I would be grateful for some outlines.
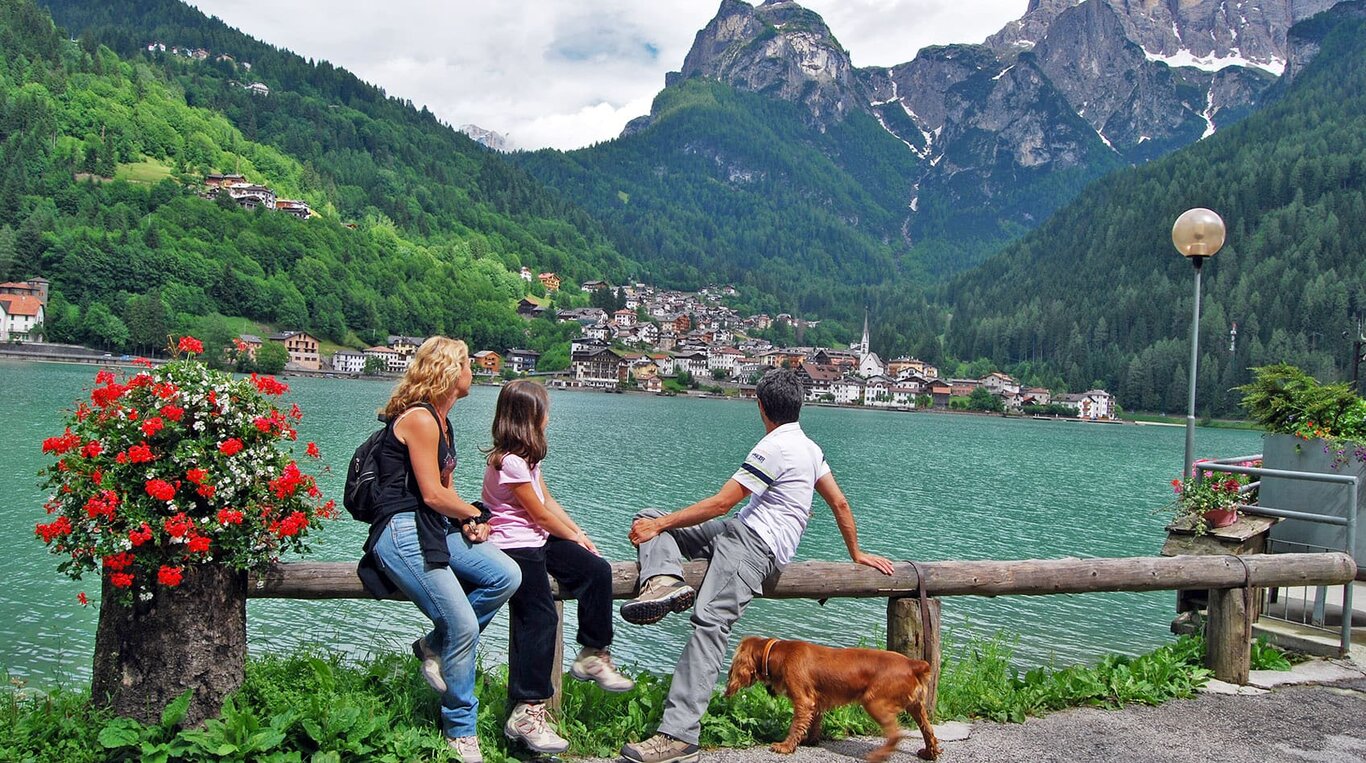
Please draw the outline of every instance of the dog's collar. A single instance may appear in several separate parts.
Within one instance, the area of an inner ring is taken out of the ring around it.
[[[766,679],[769,677],[768,663],[770,653],[773,647],[779,640],[775,638],[773,639],[769,639],[764,648],[762,659],[762,677]]]

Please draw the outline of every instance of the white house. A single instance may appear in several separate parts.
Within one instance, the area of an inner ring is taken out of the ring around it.
[[[872,406],[887,407],[893,404],[892,400],[891,389],[897,383],[892,379],[884,375],[875,375],[865,380],[864,399],[866,404]]]
[[[694,351],[690,352],[675,354],[676,371],[685,371],[692,376],[699,379],[704,378],[708,375],[708,357],[706,353],[701,351]]]
[[[636,322],[636,315],[633,310],[623,309],[613,312],[613,321],[616,325],[624,328],[628,328],[634,326]]]
[[[515,348],[508,348],[504,355],[508,366],[514,373],[521,373],[534,372],[540,353],[534,351]]]
[[[1083,393],[1067,394],[1060,397],[1055,401],[1076,410],[1078,418],[1092,420],[1114,418],[1115,410],[1113,396],[1104,390],[1090,390]]]
[[[45,321],[45,309],[39,297],[28,295],[0,294],[0,341],[41,341],[41,336],[33,334],[33,329]]]
[[[723,346],[719,347],[714,346],[708,350],[708,371],[720,369],[729,377],[733,376],[739,362],[745,355],[736,348]]]
[[[846,375],[830,385],[830,391],[837,404],[861,404],[864,396],[864,381],[856,376]]]
[[[386,346],[374,346],[364,350],[362,354],[366,358],[377,357],[385,362],[385,372],[390,373],[400,373],[407,368],[406,359],[396,351]]]
[[[1016,395],[1020,390],[1020,383],[1008,375],[1001,372],[993,372],[981,379],[981,385],[993,394],[999,397],[1006,398]]]
[[[333,370],[349,373],[361,373],[364,369],[365,361],[366,357],[363,353],[351,350],[340,350],[333,354],[332,363]]]

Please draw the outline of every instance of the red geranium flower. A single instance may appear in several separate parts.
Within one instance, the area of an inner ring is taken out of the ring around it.
[[[82,455],[88,458],[97,458],[103,451],[103,446],[98,441],[92,440],[85,445],[82,449]]]
[[[289,391],[288,385],[278,381],[272,376],[259,376],[253,372],[250,379],[260,392],[267,395],[279,395]]]
[[[192,468],[186,472],[186,479],[191,482],[197,484],[202,484],[208,475],[207,471],[201,468]]]
[[[85,606],[89,604],[87,596],[84,592],[80,592],[77,596],[77,600],[80,605]]]
[[[164,428],[164,421],[159,417],[152,417],[143,421],[141,425],[141,429],[145,436],[152,437]]]
[[[195,553],[206,553],[210,550],[211,542],[209,537],[201,535],[196,535],[188,541],[187,547],[190,552]]]
[[[144,463],[152,461],[156,458],[150,448],[145,442],[131,447],[127,451],[129,461],[133,463]]]
[[[43,442],[42,447],[43,452],[57,455],[61,455],[80,445],[80,437],[72,432],[68,428],[62,436],[46,438]]]
[[[204,350],[203,343],[199,340],[191,336],[184,336],[179,339],[178,347],[179,351],[192,354],[202,354]]]
[[[110,575],[110,581],[113,586],[117,588],[128,588],[132,585],[134,578],[132,574],[119,572],[121,573],[114,573]]]
[[[166,531],[171,537],[178,538],[185,537],[191,533],[194,529],[193,520],[189,519],[183,511],[165,520],[163,526]]]
[[[36,527],[36,533],[42,537],[44,543],[49,543],[55,538],[71,534],[73,529],[70,520],[65,516],[59,516],[56,520],[51,523],[45,524],[38,524]]]
[[[128,552],[121,552],[121,553],[105,556],[103,560],[104,567],[111,572],[120,572],[132,565],[135,561],[135,556]]]
[[[320,451],[315,442],[309,442],[306,449],[307,455],[313,458],[320,458]]]
[[[220,524],[225,525],[232,524],[239,525],[244,521],[244,516],[241,511],[225,508],[219,510],[217,517]]]
[[[237,438],[229,438],[218,447],[221,454],[228,456],[232,456],[240,452],[244,446],[241,440]]]
[[[163,405],[160,411],[161,415],[167,419],[174,422],[179,422],[184,415],[184,409],[171,404]]]
[[[170,587],[178,586],[182,582],[183,574],[183,568],[175,567],[163,566],[159,568],[157,579],[160,584]]]
[[[174,486],[164,480],[158,479],[151,479],[146,482],[145,486],[145,490],[147,494],[155,499],[165,501],[169,501],[173,499],[176,491]]]
[[[138,530],[130,531],[129,535],[129,539],[134,547],[138,547],[152,539],[153,535],[152,530],[148,524],[144,522]]]

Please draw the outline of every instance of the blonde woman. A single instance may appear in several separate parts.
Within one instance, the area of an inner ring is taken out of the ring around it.
[[[442,726],[448,742],[464,763],[482,763],[476,725],[478,709],[475,687],[476,649],[480,632],[521,584],[518,565],[487,540],[490,530],[479,509],[459,496],[450,480],[457,460],[448,414],[454,403],[467,395],[473,378],[466,343],[444,337],[431,337],[415,352],[409,367],[380,414],[387,423],[387,435],[380,447],[377,511],[358,572],[370,592],[380,598],[400,591],[434,622],[434,630],[412,644],[426,682],[442,695]]]

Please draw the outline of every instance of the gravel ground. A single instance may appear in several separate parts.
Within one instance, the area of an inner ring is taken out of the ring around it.
[[[1117,711],[1075,708],[1017,724],[975,723],[967,740],[943,743],[942,763],[1005,763],[1009,761],[1088,763],[1133,763],[1311,761],[1330,763],[1366,763],[1366,679],[1322,685],[1293,685],[1255,696],[1204,694],[1189,700],[1175,700],[1156,707],[1133,706]],[[881,740],[858,738],[824,743],[818,748],[801,748],[792,756],[779,756],[765,748],[704,751],[701,763],[850,763],[863,758]],[[906,740],[888,763],[913,763],[919,738]]]

